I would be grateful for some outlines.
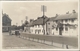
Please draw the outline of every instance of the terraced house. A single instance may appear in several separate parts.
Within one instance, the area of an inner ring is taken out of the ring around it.
[[[43,20],[43,15],[42,17],[38,17],[37,19],[32,21],[28,24],[29,30],[31,34],[40,34],[44,35],[42,34],[49,35],[56,35],[69,36],[78,36],[78,13],[74,10],[70,13],[68,12],[65,14],[60,15],[56,14],[56,16],[50,18],[49,19],[46,15]],[[61,29],[61,33],[60,34],[60,29]],[[60,23],[61,25],[58,24]],[[62,28],[59,27],[61,26]],[[43,23],[44,23],[44,24],[43,25]],[[45,32],[45,33],[44,34],[44,32]]]
[[[50,20],[46,23],[49,24],[47,26],[47,30],[48,34],[57,35],[70,36],[78,36],[78,13],[75,12],[77,11],[73,10],[72,13],[67,12],[66,14],[60,15],[56,14],[56,16],[49,19]],[[59,26],[61,26],[57,24],[60,22],[61,23],[63,28],[62,29],[62,34],[59,33]]]

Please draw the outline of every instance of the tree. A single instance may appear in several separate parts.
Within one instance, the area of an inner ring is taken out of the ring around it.
[[[24,24],[27,25],[29,22],[26,20]]]
[[[25,20],[26,18],[24,25],[26,25],[30,22],[28,22],[28,17],[26,15]]]

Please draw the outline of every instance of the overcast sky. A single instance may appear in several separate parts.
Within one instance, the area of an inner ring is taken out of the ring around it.
[[[12,25],[16,25],[17,22],[19,26],[20,24],[21,26],[21,20],[25,20],[26,15],[28,17],[28,21],[30,19],[36,19],[38,17],[42,16],[41,5],[45,5],[47,7],[47,11],[45,13],[46,16],[49,17],[53,17],[57,14],[64,14],[69,11],[70,14],[72,11],[72,10],[76,10],[77,13],[78,11],[78,2],[77,1],[73,2],[75,1],[72,1],[68,2],[70,1],[66,2],[60,2],[56,1],[58,2],[2,2],[2,6],[3,12],[4,13],[8,14],[9,16],[12,20]]]

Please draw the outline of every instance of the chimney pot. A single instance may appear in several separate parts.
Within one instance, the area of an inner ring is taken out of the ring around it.
[[[58,15],[59,14],[56,14],[56,18]]]
[[[68,12],[65,13],[68,14],[69,14],[69,10]]]
[[[74,11],[73,9],[73,13],[76,13],[75,9]]]

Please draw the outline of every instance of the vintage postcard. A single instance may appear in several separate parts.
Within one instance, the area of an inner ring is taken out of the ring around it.
[[[79,6],[79,2],[78,0],[74,1],[74,0],[72,1],[52,1],[48,2],[44,1],[42,2],[36,1],[38,2],[34,1],[35,2],[31,1],[32,2],[24,1],[26,2],[18,1],[3,1],[1,2],[2,8],[2,14],[1,12],[2,16],[2,49],[54,49],[52,50],[57,49],[79,49],[78,41],[79,35],[79,8],[78,10]]]

